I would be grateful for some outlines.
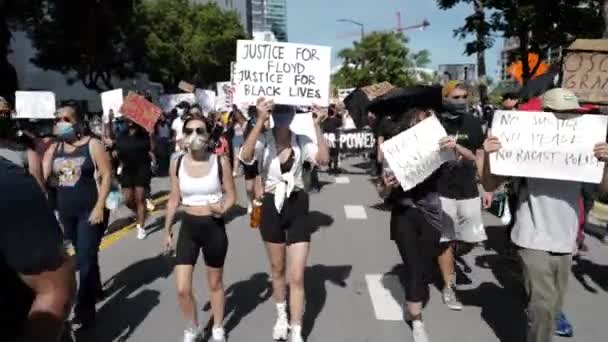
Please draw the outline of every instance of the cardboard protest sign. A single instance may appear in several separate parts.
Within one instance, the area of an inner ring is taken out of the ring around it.
[[[48,91],[15,91],[15,118],[40,119],[52,119],[55,117],[56,107],[55,93]]]
[[[444,162],[455,159],[455,155],[454,151],[441,151],[439,145],[439,141],[448,135],[439,121],[435,116],[431,116],[411,128],[388,140],[381,145],[384,157],[404,191],[410,190],[434,173]]]
[[[594,145],[605,140],[608,126],[608,117],[600,115],[560,115],[559,119],[555,114],[547,112],[533,112],[497,111],[494,116],[492,128],[492,134],[501,140],[502,149],[490,155],[491,172],[496,175],[520,177],[527,177],[575,181],[579,182],[600,183],[603,173],[604,165],[595,158],[593,153]]]
[[[125,116],[145,129],[150,133],[153,132],[157,121],[162,113],[161,109],[145,99],[143,96],[133,93],[129,93],[119,111]]]
[[[196,103],[196,98],[195,94],[189,93],[183,94],[171,94],[161,95],[159,99],[160,106],[165,113],[172,111],[178,104],[185,101],[192,105]]]
[[[323,133],[329,148],[337,148],[341,154],[355,154],[367,152],[371,152],[374,150],[376,141],[373,132],[369,129],[352,129],[348,130],[340,130],[335,133]]]
[[[301,135],[306,136],[312,140],[317,145],[317,140],[316,129],[312,113],[300,113],[295,115],[290,125],[290,130],[297,135]]]
[[[254,105],[259,97],[263,97],[274,100],[274,103],[301,106],[311,106],[315,104],[322,106],[329,105],[331,47],[286,43],[240,40],[237,44],[237,52],[236,71],[234,81],[236,89],[234,103]]]
[[[210,90],[196,89],[195,94],[195,98],[197,102],[204,112],[208,113],[214,111],[216,102],[216,96],[215,92]]]
[[[103,92],[101,94],[101,98],[103,113],[102,118],[104,123],[108,123],[110,119],[110,110],[113,110],[113,118],[122,117],[120,110],[124,100],[123,97],[123,89],[114,89],[114,90]]]
[[[395,88],[393,85],[388,82],[383,82],[381,83],[380,83],[368,86],[361,89],[366,95],[370,101],[387,93],[391,90]]]
[[[188,93],[193,93],[195,89],[195,86],[189,83],[184,81],[180,81],[178,85],[178,88]]]
[[[580,102],[602,104],[608,104],[608,40],[599,40],[579,39],[574,42],[564,53],[562,69],[563,75],[563,87],[572,91],[576,94]]]

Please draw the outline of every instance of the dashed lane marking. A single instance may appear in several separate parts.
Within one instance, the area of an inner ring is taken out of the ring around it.
[[[135,229],[137,223],[132,223],[114,232],[103,237],[100,246],[99,250],[100,252],[106,249],[121,239],[130,232]],[[155,206],[167,201],[169,196],[166,195],[153,200],[152,201]],[[154,210],[156,211],[149,212],[148,215],[151,216],[157,214],[163,210]],[[74,256],[75,252],[73,248],[69,248],[68,251],[69,255]]]
[[[399,303],[404,303],[404,297],[405,297],[402,286],[397,275],[387,274],[366,274],[365,278],[375,314],[377,320],[390,321],[402,321],[404,318],[403,306]]]
[[[349,184],[350,182],[350,181],[349,177],[344,176],[334,177],[334,183],[337,184]]]
[[[360,205],[345,205],[344,207],[345,215],[347,219],[356,220],[365,220],[367,219],[367,215],[364,206]]]

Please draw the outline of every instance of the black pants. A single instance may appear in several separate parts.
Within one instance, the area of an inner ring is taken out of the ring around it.
[[[439,251],[440,232],[430,224],[423,213],[419,209],[408,207],[404,207],[396,206],[393,210],[391,216],[391,235],[396,244],[403,261],[405,268],[405,276],[406,282],[405,286],[406,300],[409,302],[423,302],[426,298],[428,290],[428,285],[432,279],[432,273]]]

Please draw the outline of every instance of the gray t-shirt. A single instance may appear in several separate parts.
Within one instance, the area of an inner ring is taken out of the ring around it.
[[[581,183],[566,181],[530,178],[523,180],[516,180],[516,188],[519,188],[519,198],[513,230],[511,236],[513,242],[520,247],[556,253],[574,253],[576,246],[576,240],[579,224],[579,216],[580,210],[578,202],[581,195]]]
[[[19,146],[10,146],[0,143],[0,156],[4,158],[21,167],[27,168],[27,151]]]

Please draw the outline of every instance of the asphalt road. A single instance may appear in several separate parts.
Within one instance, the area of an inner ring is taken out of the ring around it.
[[[312,248],[305,280],[307,298],[304,329],[308,342],[340,342],[412,341],[411,330],[401,319],[401,305],[404,295],[399,281],[400,259],[396,248],[389,238],[389,213],[381,210],[378,198],[368,177],[357,166],[349,168],[350,173],[339,177],[321,176],[324,186],[321,193],[311,195],[311,212],[308,219],[318,228],[312,239]],[[106,300],[98,305],[98,319],[95,331],[79,337],[79,341],[116,341],[157,342],[180,341],[185,324],[178,307],[172,270],[172,259],[161,255],[163,213],[160,209],[150,220],[150,236],[144,241],[137,240],[133,231],[123,230],[122,234],[106,245],[100,255],[103,280],[108,296]],[[459,262],[459,295],[465,305],[463,312],[452,312],[443,306],[438,289],[431,287],[431,297],[425,312],[425,320],[431,341],[452,342],[523,342],[524,318],[517,277],[517,264],[497,254],[496,249],[500,249],[505,230],[494,227],[498,219],[484,215],[490,240],[486,246],[477,248]],[[225,285],[227,290],[226,325],[230,341],[270,342],[275,316],[268,275],[269,267],[258,231],[249,228],[245,208],[238,207],[227,226],[230,244],[225,269]],[[564,310],[575,326],[574,341],[591,342],[606,341],[607,334],[604,325],[608,316],[608,248],[594,238],[588,237],[591,252],[574,266]],[[208,319],[206,284],[202,267],[198,267],[194,284],[204,322]],[[113,213],[113,232],[128,223],[126,208]],[[155,179],[152,192],[161,193],[168,188],[168,179]],[[242,179],[238,179],[239,201],[244,206],[245,198]]]

